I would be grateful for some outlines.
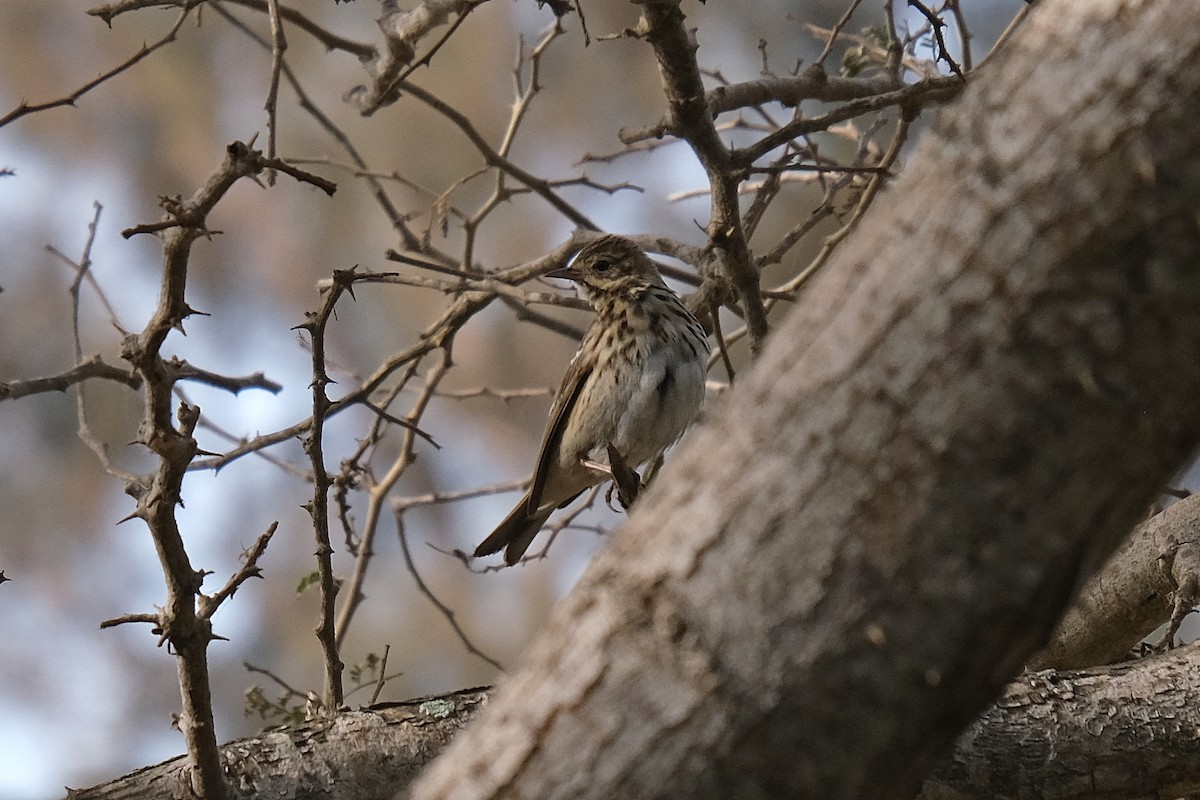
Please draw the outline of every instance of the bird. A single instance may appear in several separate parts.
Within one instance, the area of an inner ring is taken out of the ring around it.
[[[631,502],[641,484],[635,467],[653,461],[678,440],[697,417],[704,397],[709,345],[703,326],[662,278],[655,263],[631,239],[610,233],[585,244],[569,265],[546,274],[579,283],[596,314],[568,368],[552,406],[529,489],[502,522],[474,549],[475,558],[504,551],[504,562],[511,566],[520,560],[553,511],[567,505],[587,489],[612,479],[624,506]]]

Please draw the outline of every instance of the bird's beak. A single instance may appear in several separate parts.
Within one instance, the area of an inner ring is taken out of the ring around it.
[[[567,266],[562,268],[550,271],[544,275],[547,277],[565,279],[579,282],[582,278],[581,274],[571,266]]]

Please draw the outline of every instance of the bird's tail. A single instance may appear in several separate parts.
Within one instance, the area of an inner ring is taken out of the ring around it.
[[[550,515],[553,506],[543,512],[530,507],[530,496],[527,492],[505,518],[487,538],[477,546],[474,552],[475,557],[490,555],[504,549],[504,560],[510,566],[520,560]]]

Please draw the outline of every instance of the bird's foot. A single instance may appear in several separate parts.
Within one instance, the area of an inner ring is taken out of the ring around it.
[[[641,479],[637,472],[629,466],[623,457],[610,443],[607,448],[610,470],[617,493],[618,500],[624,509],[628,510],[638,496],[642,487]]]

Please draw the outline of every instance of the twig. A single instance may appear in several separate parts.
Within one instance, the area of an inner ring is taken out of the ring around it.
[[[156,626],[160,626],[161,620],[160,615],[140,613],[141,614],[128,614],[102,621],[99,626],[102,629],[112,628],[123,624],[136,623],[148,623]]]
[[[311,478],[309,471],[287,461],[270,453],[259,450],[254,454],[287,473],[306,482]],[[235,445],[244,445],[248,440],[243,436],[237,436],[219,425],[206,415],[202,413],[197,427],[213,433],[225,441]],[[176,386],[176,394],[184,403],[192,404],[180,386]],[[195,463],[189,467],[194,469]]]
[[[195,366],[174,356],[164,365],[170,371],[174,380],[198,382],[236,394],[249,389],[257,389],[266,391],[277,395],[284,387],[277,382],[269,379],[261,372],[245,376],[225,376]]]
[[[374,554],[373,545],[384,503],[396,483],[416,458],[414,431],[407,428],[398,455],[382,478],[369,490],[367,516],[364,522],[362,538],[354,570],[348,583],[346,596],[336,622],[336,634],[339,642],[343,640],[356,611],[364,598],[362,590],[368,568]],[[442,358],[426,373],[424,386],[407,416],[412,420],[419,420],[431,401],[437,387],[452,365],[448,344],[442,348]]]
[[[417,276],[398,274],[385,275],[372,282],[387,283],[394,283],[418,287],[435,289],[448,294],[457,294],[467,291],[486,292],[502,297],[510,298],[524,305],[533,304],[554,305],[583,310],[590,308],[586,301],[576,297],[545,292],[530,292],[515,287],[505,282],[486,277],[476,278],[463,277],[452,282]],[[387,257],[398,260],[402,257],[389,250]]]
[[[966,16],[962,10],[960,0],[946,0],[944,8],[950,10],[953,16],[959,32],[959,38],[962,44],[962,70],[969,74],[973,69],[973,60],[971,43],[973,36],[967,23]]]
[[[251,549],[243,554],[242,565],[237,572],[233,574],[224,586],[211,596],[199,595],[198,613],[202,618],[210,619],[223,602],[234,595],[237,590],[244,582],[253,577],[261,578],[261,569],[258,565],[258,561],[261,557],[278,527],[278,521],[274,521],[263,534],[258,537]]]
[[[424,440],[436,449],[440,450],[441,446],[431,435],[423,430],[411,419],[406,419],[397,417],[368,401],[364,400],[362,405],[370,410],[383,419],[391,423],[407,429]]]
[[[481,659],[499,671],[504,673],[504,669],[500,663],[476,647],[459,624],[453,611],[435,596],[424,581],[415,567],[408,544],[403,517],[403,510],[395,507],[394,511],[401,547],[407,567],[422,594],[442,613],[463,644],[467,651]]]
[[[737,292],[746,317],[753,354],[760,350],[768,329],[767,320],[760,293],[758,270],[753,263],[743,229],[738,201],[737,180],[730,152],[719,139],[708,105],[695,55],[696,46],[684,25],[684,16],[676,2],[641,1],[646,37],[652,46],[661,71],[675,135],[686,140],[706,172],[712,189],[711,214],[706,231],[726,277]]]
[[[485,385],[471,389],[453,390],[443,390],[436,392],[437,396],[457,400],[481,398],[492,398],[501,400],[507,403],[510,400],[519,398],[546,397],[554,396],[555,390],[551,387],[538,387],[514,389],[496,389]]]
[[[82,282],[89,280],[106,309],[114,326],[122,333],[126,333],[117,321],[113,310],[91,271],[91,252],[98,228],[102,207],[99,203],[94,203],[95,214],[88,226],[88,235],[78,264],[53,248],[48,249],[75,271],[70,287],[73,349],[76,365],[75,370],[85,366],[79,319]],[[77,424],[77,436],[92,451],[107,474],[117,478],[130,487],[144,485],[145,481],[142,477],[116,467],[112,461],[106,445],[92,433],[88,419],[83,379],[78,384],[75,397]],[[141,378],[132,372],[118,379],[129,384],[133,388],[141,388]],[[87,362],[101,362],[98,354]],[[136,387],[132,383],[133,379],[137,381]],[[0,387],[0,398],[4,388]]]
[[[710,311],[712,323],[712,332],[717,342],[718,347],[717,351],[725,367],[730,385],[735,381],[735,371],[730,357],[728,351],[728,347],[724,337],[719,315],[719,308],[714,304]]]
[[[327,710],[339,709],[343,702],[342,671],[344,667],[338,652],[339,643],[335,634],[336,599],[339,587],[332,566],[333,549],[330,542],[328,502],[331,480],[324,462],[324,425],[332,404],[325,389],[332,382],[325,369],[325,329],[337,302],[352,283],[353,270],[334,270],[332,287],[326,293],[321,308],[316,312],[308,312],[306,322],[296,327],[309,332],[312,357],[312,422],[303,441],[304,448],[311,461],[314,488],[312,500],[305,506],[313,521],[320,592],[320,611],[316,634],[322,648],[325,679],[323,704]]]
[[[0,119],[0,128],[27,114],[65,106],[74,106],[78,99],[103,83],[129,69],[159,49],[174,41],[177,33],[195,5],[199,4],[202,0],[187,0],[182,13],[168,32],[163,38],[149,46],[143,44],[142,48],[127,60],[76,89],[69,95],[43,103],[31,104],[21,101],[18,106]],[[94,9],[88,13],[96,13]]]
[[[6,382],[0,382],[0,401],[19,399],[26,396],[53,391],[63,392],[74,385],[93,378],[115,381],[135,389],[140,388],[142,384],[142,378],[134,372],[105,363],[99,355],[93,355],[65,372],[54,376]]]
[[[816,64],[824,65],[825,61],[831,53],[834,44],[837,40],[841,32],[849,22],[854,13],[860,4],[862,0],[852,0],[840,19],[835,24],[827,38],[823,50],[815,61]]]
[[[404,91],[420,100],[451,121],[466,137],[490,166],[502,170],[526,186],[535,194],[541,197],[566,218],[579,227],[591,230],[599,230],[598,226],[577,209],[554,192],[550,182],[536,176],[512,162],[490,146],[468,118],[433,93],[406,81],[402,87]]]
[[[386,672],[387,663],[390,652],[390,644],[385,644],[384,651],[379,669],[379,677],[368,705],[374,705],[383,689],[387,679]]]
[[[935,60],[940,61],[944,60],[953,74],[957,76],[961,81],[965,82],[965,76],[960,66],[951,56],[943,36],[942,31],[946,24],[940,17],[918,0],[907,0],[908,6],[915,9],[928,20],[936,41]]]
[[[285,691],[290,698],[306,698],[308,693],[297,689],[270,670],[256,666],[247,661],[243,661],[243,666],[246,670],[252,673],[260,674],[268,678]]]
[[[267,0],[271,32],[271,69],[268,93],[265,107],[268,117],[268,139],[267,156],[274,159],[277,155],[277,100],[284,53],[288,45],[280,14],[279,0]],[[267,177],[268,185],[274,185],[275,177],[273,170],[268,170]]]
[[[289,22],[299,29],[313,36],[329,51],[339,50],[353,55],[361,60],[376,58],[379,54],[375,47],[338,36],[317,24],[296,9],[283,5],[278,5],[278,14],[281,19]],[[277,0],[220,0],[271,14],[271,4]]]
[[[444,504],[485,496],[516,491],[522,491],[528,487],[529,480],[521,480],[461,491],[440,493],[436,492],[420,495],[397,498],[392,499],[393,508],[403,512],[416,507]],[[439,396],[446,396],[439,392]]]

